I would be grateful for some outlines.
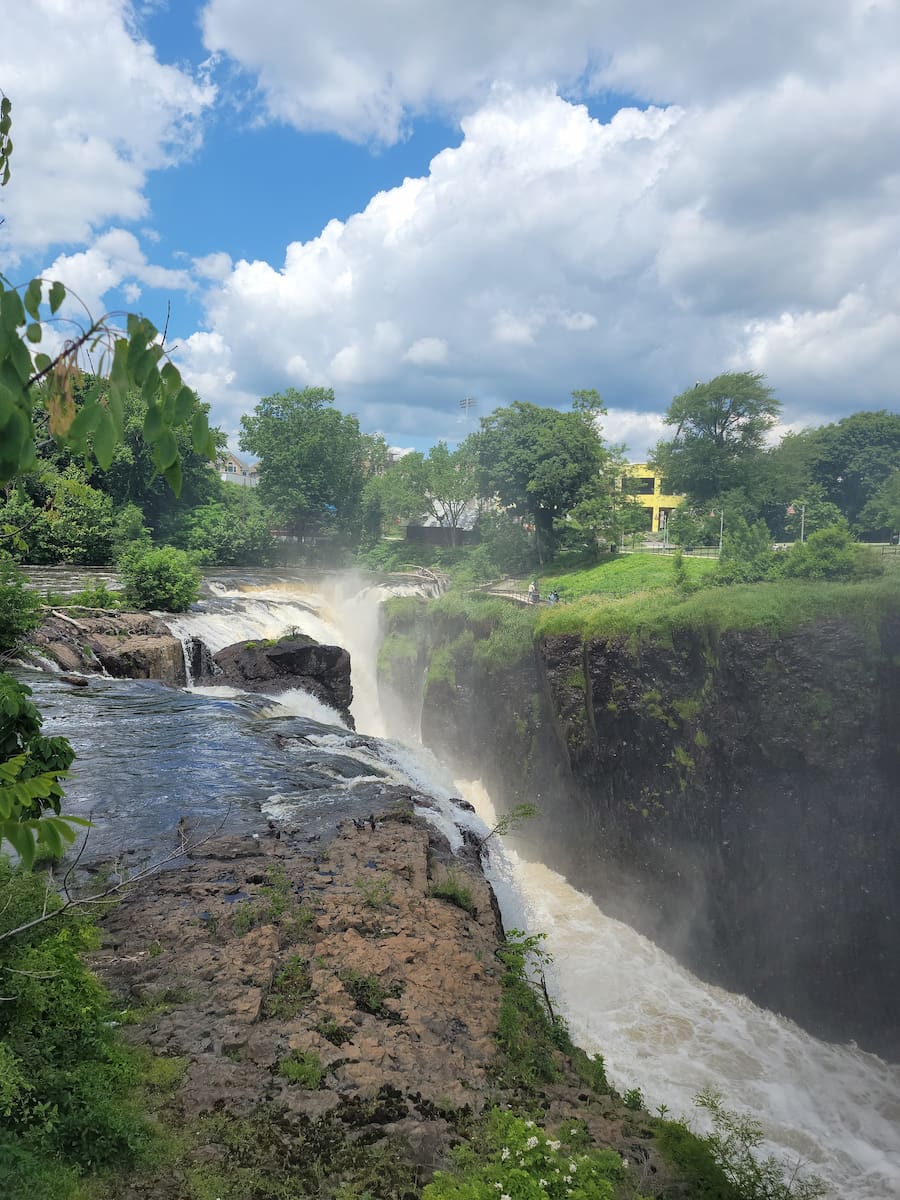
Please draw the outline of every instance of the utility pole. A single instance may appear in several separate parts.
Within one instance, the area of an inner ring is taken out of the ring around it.
[[[801,545],[805,539],[805,504],[801,504]]]
[[[721,558],[721,554],[723,545],[724,523],[724,507],[722,507],[720,511],[720,525],[719,548],[719,555]]]

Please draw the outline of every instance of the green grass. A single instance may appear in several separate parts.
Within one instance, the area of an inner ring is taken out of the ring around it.
[[[542,597],[555,586],[562,601],[573,601],[585,596],[625,596],[640,592],[672,587],[675,579],[674,561],[671,556],[637,553],[625,555],[615,555],[590,568],[567,570],[564,561],[558,562],[556,566],[547,568],[540,576]],[[688,580],[701,581],[715,569],[715,559],[683,558]]]
[[[900,594],[893,579],[856,584],[783,581],[702,590],[686,599],[662,590],[629,598],[585,597],[573,604],[543,610],[538,621],[539,635],[577,634],[584,638],[624,636],[636,642],[670,642],[673,635],[693,628],[719,633],[731,630],[761,630],[776,636],[825,619],[841,617],[849,619],[871,640],[877,639],[880,622],[886,614],[900,612]]]
[[[311,1090],[317,1090],[321,1088],[325,1072],[322,1062],[314,1050],[306,1051],[294,1050],[289,1057],[280,1060],[277,1073],[304,1088]]]
[[[474,915],[475,907],[470,888],[461,881],[458,873],[451,868],[448,868],[443,879],[433,885],[429,890],[429,895],[436,898],[445,900]]]

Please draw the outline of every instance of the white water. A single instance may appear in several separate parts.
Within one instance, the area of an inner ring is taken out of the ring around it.
[[[591,900],[543,865],[525,861],[501,842],[493,852],[489,869],[508,925],[544,931],[555,962],[555,991],[577,1042],[604,1055],[611,1078],[623,1088],[640,1087],[650,1108],[665,1104],[673,1115],[690,1115],[692,1096],[709,1084],[722,1094],[726,1107],[751,1112],[764,1125],[768,1150],[794,1163],[799,1158],[827,1184],[832,1200],[896,1200],[900,1195],[900,1069],[854,1047],[834,1045],[817,1040],[786,1019],[699,980],[630,927],[607,917]],[[320,640],[344,645],[352,655],[354,690],[353,714],[360,732],[384,737],[386,721],[379,709],[374,670],[378,600],[386,593],[381,588],[363,592],[326,585],[280,584],[273,588],[218,590],[216,600],[170,623],[180,635],[200,635],[214,651],[235,640],[278,636],[293,627]],[[494,824],[490,799],[477,782],[453,784],[442,768],[420,750],[389,744],[371,762],[394,768],[394,775],[443,800],[463,793],[488,825]],[[448,807],[439,819],[444,832],[456,840],[455,813]],[[305,715],[316,716],[299,696],[276,701],[279,707],[297,704]],[[275,796],[269,810],[279,809]]]

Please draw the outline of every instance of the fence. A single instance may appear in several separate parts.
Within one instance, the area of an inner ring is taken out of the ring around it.
[[[620,553],[645,553],[671,556],[680,551],[686,556],[710,558],[719,558],[719,546],[705,547],[687,547],[655,545],[639,545],[633,548],[627,547],[620,548]]]

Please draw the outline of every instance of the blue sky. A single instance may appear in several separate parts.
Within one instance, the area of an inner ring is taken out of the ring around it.
[[[473,419],[517,398],[564,407],[573,388],[597,387],[609,407],[604,432],[640,458],[661,433],[660,417],[673,395],[698,379],[736,368],[763,371],[783,402],[785,428],[817,424],[864,408],[897,408],[900,258],[900,103],[898,6],[891,0],[735,0],[727,8],[700,0],[673,7],[662,0],[497,0],[489,9],[474,0],[334,0],[327,7],[304,0],[166,2],[1,0],[0,86],[14,100],[14,176],[1,197],[0,268],[12,279],[40,271],[62,279],[96,312],[128,306],[162,323],[171,305],[169,333],[179,365],[235,441],[241,413],[272,391],[309,384],[334,386],[337,404],[394,444],[422,447],[465,435],[458,400],[475,396]]]

